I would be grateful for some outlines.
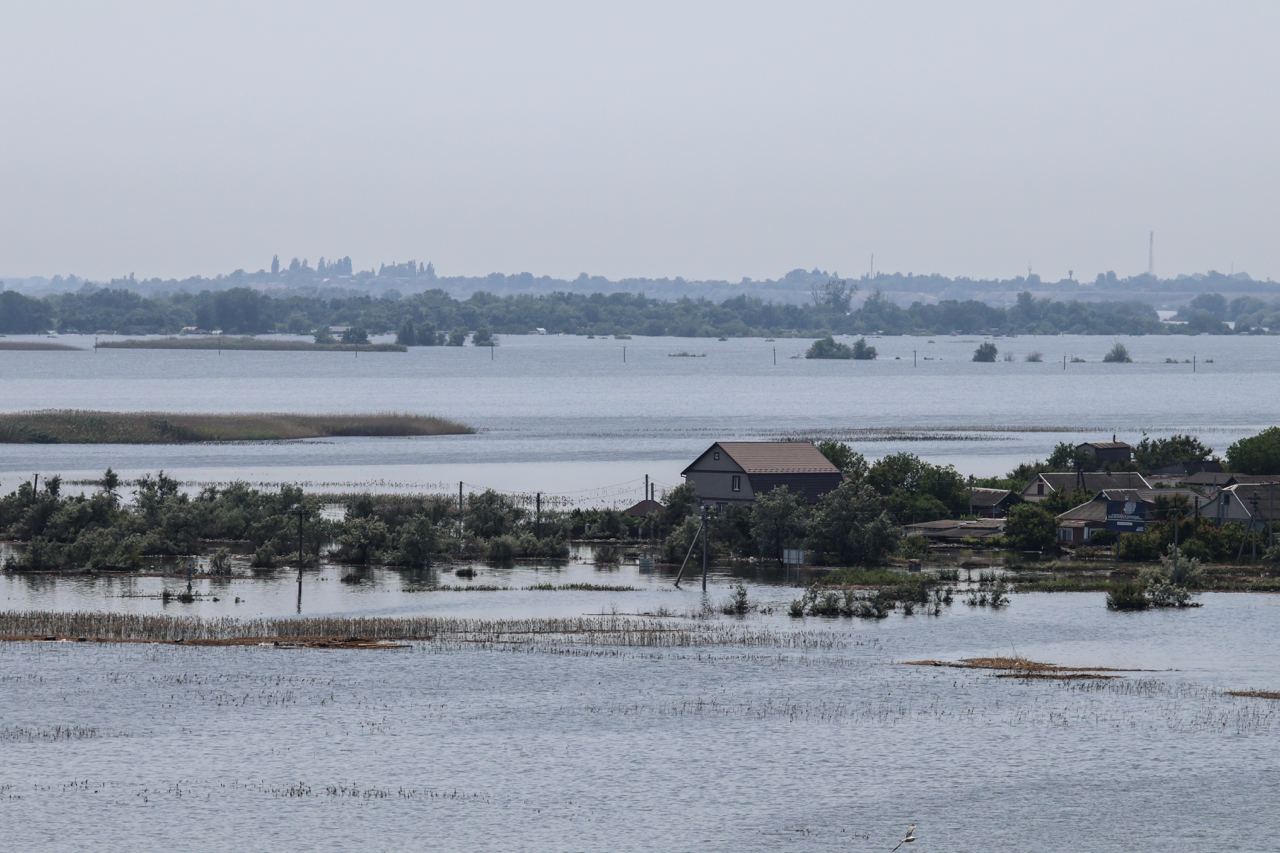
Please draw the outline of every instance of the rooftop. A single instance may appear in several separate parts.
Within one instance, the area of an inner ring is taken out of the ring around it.
[[[769,441],[765,442],[717,442],[711,449],[718,447],[748,474],[839,474],[840,470],[826,458],[811,441]]]

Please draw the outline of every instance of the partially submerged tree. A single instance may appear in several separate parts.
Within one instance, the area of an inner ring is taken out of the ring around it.
[[[972,361],[977,362],[995,362],[998,354],[998,350],[995,344],[990,342],[984,342],[975,349],[973,354]]]

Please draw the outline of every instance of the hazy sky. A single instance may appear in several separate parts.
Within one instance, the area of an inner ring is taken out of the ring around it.
[[[1044,277],[1145,270],[1148,230],[1155,229],[1157,273],[1230,268],[1280,279],[1277,204],[1280,200],[1280,3],[1270,2],[669,2],[174,2],[10,2],[3,9],[0,42],[0,273],[167,276],[264,267],[272,257],[351,255],[357,267],[410,258],[433,260],[442,274],[502,272],[764,278],[804,265],[860,274],[874,251],[879,269],[1011,277],[1031,266]]]

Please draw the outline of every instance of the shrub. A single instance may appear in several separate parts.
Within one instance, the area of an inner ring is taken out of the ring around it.
[[[875,347],[868,344],[865,337],[860,337],[852,346],[852,358],[855,360],[874,360],[877,356],[877,351]]]
[[[1121,342],[1116,342],[1110,351],[1103,356],[1103,362],[1108,363],[1131,363],[1132,359],[1129,354],[1127,349]]]
[[[998,352],[996,345],[990,342],[984,342],[977,347],[973,354],[972,361],[977,362],[995,362],[997,358]]]
[[[1147,599],[1144,585],[1140,582],[1133,581],[1121,583],[1113,583],[1107,594],[1106,603],[1107,609],[1119,611],[1136,611],[1148,609],[1150,605]]]
[[[854,350],[848,345],[835,341],[831,334],[817,340],[810,346],[805,355],[805,359],[854,359]]]

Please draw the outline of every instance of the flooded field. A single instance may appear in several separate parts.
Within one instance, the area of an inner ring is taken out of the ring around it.
[[[1182,612],[1110,613],[1101,594],[1020,594],[1002,611],[954,604],[937,617],[892,615],[884,620],[790,618],[784,605],[800,591],[771,576],[744,579],[751,601],[764,609],[736,618],[717,612],[735,579],[717,573],[705,600],[697,582],[676,591],[669,580],[626,563],[606,569],[578,561],[567,566],[485,570],[471,581],[445,573],[375,573],[354,585],[325,570],[304,578],[304,618],[355,617],[432,620],[433,636],[390,651],[33,642],[0,644],[0,810],[13,848],[73,849],[61,840],[93,836],[103,848],[405,849],[888,850],[914,822],[920,850],[1272,850],[1280,818],[1271,806],[1280,788],[1269,747],[1280,733],[1280,702],[1225,694],[1225,690],[1280,689],[1272,626],[1280,614],[1280,597],[1204,594],[1202,608]],[[198,583],[193,605],[164,604],[155,593],[173,579],[2,578],[0,610],[93,610],[250,619],[291,614],[297,579],[285,571],[279,577]],[[1113,680],[1048,681],[998,677],[992,671],[904,665],[904,661],[1012,655],[1069,666],[1127,668]],[[634,632],[669,631],[661,643],[635,643]],[[1134,814],[1144,814],[1140,845],[1132,838]]]
[[[1114,434],[1134,442],[1144,433],[1194,432],[1220,452],[1236,439],[1280,420],[1280,365],[1273,337],[1121,337],[1136,362],[1119,366],[1099,362],[1112,338],[1044,335],[995,340],[1015,361],[976,365],[970,358],[981,337],[875,337],[880,357],[871,362],[805,360],[808,340],[645,338],[622,340],[565,336],[503,336],[492,354],[485,348],[432,347],[382,354],[114,350],[0,353],[0,411],[50,407],[187,412],[409,412],[457,419],[480,430],[478,435],[399,439],[346,439],[190,446],[7,446],[0,458],[0,489],[36,472],[61,473],[66,480],[99,476],[108,465],[128,479],[163,468],[184,480],[198,482],[298,483],[314,491],[455,491],[462,480],[468,490],[539,491],[574,504],[625,505],[639,498],[646,473],[663,487],[678,484],[683,466],[713,440],[804,435],[842,438],[871,458],[906,450],[977,475],[1002,474],[1021,461],[1046,456],[1056,442]],[[92,347],[93,337],[61,336],[72,345]],[[1032,352],[1044,353],[1042,364],[1022,360]],[[672,358],[678,352],[706,353],[703,358]],[[1086,358],[1063,369],[1062,357]]]

